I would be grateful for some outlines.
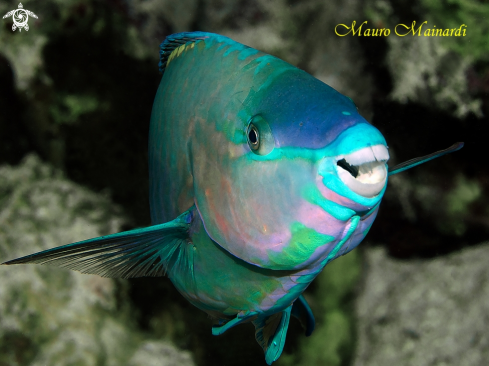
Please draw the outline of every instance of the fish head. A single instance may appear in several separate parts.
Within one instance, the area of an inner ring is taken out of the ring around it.
[[[206,154],[206,164],[198,164],[199,168],[207,171],[195,174],[195,201],[207,232],[214,241],[238,258],[260,267],[279,270],[300,270],[324,262],[328,256],[344,254],[355,247],[363,238],[373,222],[387,183],[387,161],[389,157],[386,141],[380,132],[360,115],[352,100],[303,71],[291,67],[273,78],[273,82],[263,82],[264,87],[253,89],[237,104],[232,125],[219,139],[215,138],[213,155]]]

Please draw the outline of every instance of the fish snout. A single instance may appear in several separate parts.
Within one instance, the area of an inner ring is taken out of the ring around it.
[[[364,197],[370,198],[379,194],[385,186],[387,179],[387,170],[386,163],[389,158],[389,154],[385,145],[380,144],[366,147],[346,155],[339,155],[335,158],[336,162],[336,173],[343,183],[352,191]]]

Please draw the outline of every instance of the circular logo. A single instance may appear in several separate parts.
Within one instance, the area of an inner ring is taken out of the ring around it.
[[[28,13],[23,9],[16,9],[13,15],[13,19],[14,25],[20,28],[22,28],[26,26],[28,21]]]
[[[18,8],[8,12],[8,13],[3,16],[4,19],[8,17],[12,16],[13,21],[12,30],[14,31],[18,28],[20,32],[23,28],[27,31],[29,30],[28,22],[29,16],[31,16],[35,18],[39,18],[34,13],[28,10],[24,9],[23,10],[23,5],[19,2]]]

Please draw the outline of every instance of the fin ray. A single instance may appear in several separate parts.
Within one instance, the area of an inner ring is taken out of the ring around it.
[[[464,146],[464,142],[457,142],[448,148],[433,153],[425,156],[412,159],[397,165],[390,169],[388,175],[390,176],[402,172],[406,170],[434,159],[449,153],[454,152],[460,150]]]
[[[186,271],[193,279],[193,246],[189,240],[189,229],[192,216],[191,209],[174,220],[166,223],[100,237],[58,247],[29,255],[2,263],[6,265],[32,263],[51,265],[79,271],[83,273],[97,274],[106,277],[132,278],[137,277],[156,277],[163,276],[168,272],[177,271]]]
[[[297,300],[293,303],[292,310],[291,314],[298,319],[305,330],[305,335],[310,337],[315,328],[315,319],[312,311],[309,305],[303,295],[301,294]]]
[[[270,365],[279,358],[282,353],[285,344],[286,336],[289,324],[292,307],[292,304],[289,307],[282,311],[266,317],[263,317],[253,321],[255,328],[255,337],[257,341],[263,349],[265,353],[265,359],[268,365]]]

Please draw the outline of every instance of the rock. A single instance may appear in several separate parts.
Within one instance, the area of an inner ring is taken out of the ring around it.
[[[376,28],[387,28],[391,30],[391,35],[385,38],[389,48],[385,62],[392,77],[393,87],[390,98],[401,103],[416,102],[429,107],[451,112],[455,116],[460,118],[473,114],[480,118],[483,116],[482,105],[484,98],[474,93],[471,86],[475,82],[469,80],[468,74],[473,73],[474,65],[488,61],[487,27],[469,26],[473,24],[485,24],[484,19],[489,15],[489,7],[476,0],[454,0],[451,7],[444,6],[435,1],[419,0],[408,4],[387,0],[368,0],[364,5],[370,21],[369,25]],[[432,36],[434,30],[461,29],[460,36]],[[405,24],[397,28],[399,36],[395,33],[397,24]]]
[[[0,365],[60,365],[123,365],[134,355],[132,365],[144,365],[137,360],[154,357],[156,346],[147,348],[144,344],[140,346],[143,337],[137,330],[128,314],[128,306],[117,302],[116,282],[111,279],[40,265],[0,266]],[[34,155],[28,155],[18,167],[4,166],[0,168],[0,262],[64,244],[119,231],[124,220],[120,210],[106,197],[91,192],[65,179],[60,173],[44,163]],[[190,355],[179,351],[171,345],[162,346],[157,344],[162,365],[172,365],[179,356],[188,365],[192,364]],[[124,282],[120,281],[119,285],[124,287]]]
[[[365,276],[361,292],[356,304],[358,344],[353,366],[414,365],[418,366],[431,365],[461,365],[468,366],[485,364],[489,356],[489,339],[487,335],[489,306],[489,268],[486,263],[489,252],[489,242],[476,247],[471,247],[444,257],[426,260],[402,261],[387,257],[385,249],[376,247],[366,250]]]
[[[394,83],[394,88],[391,94],[391,98],[402,103],[407,103],[408,101],[421,103],[430,106],[435,106],[443,111],[453,109],[453,114],[458,117],[464,117],[471,112],[482,118],[481,105],[481,100],[473,97],[469,92],[468,87],[467,73],[473,62],[472,58],[464,57],[448,49],[440,38],[421,37],[417,39],[393,36],[388,38],[389,50],[387,61]]]
[[[128,363],[128,366],[193,366],[194,364],[189,352],[181,352],[176,350],[174,346],[164,342],[152,341],[147,341],[142,344]]]

